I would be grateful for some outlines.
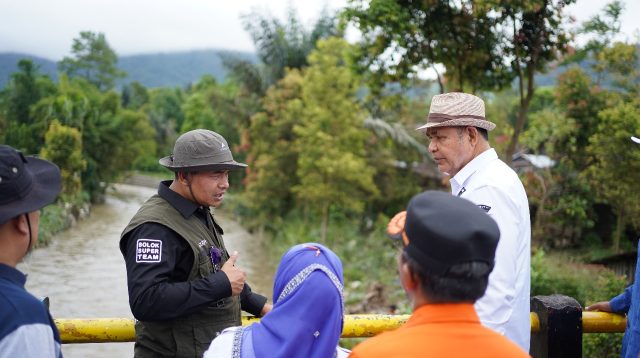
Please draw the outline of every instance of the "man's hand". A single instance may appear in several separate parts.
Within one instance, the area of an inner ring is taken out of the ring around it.
[[[246,273],[240,269],[235,267],[235,263],[239,254],[236,250],[225,263],[221,269],[227,276],[231,285],[232,292],[232,296],[238,296],[242,291],[245,283],[246,277]]]
[[[402,211],[398,213],[389,221],[386,232],[389,237],[393,240],[399,242],[404,242],[403,235],[405,228],[406,215],[407,213],[406,211]],[[409,243],[405,242],[405,245]]]
[[[612,312],[609,301],[601,301],[603,302],[598,302],[585,308],[586,311],[597,311],[608,312]]]

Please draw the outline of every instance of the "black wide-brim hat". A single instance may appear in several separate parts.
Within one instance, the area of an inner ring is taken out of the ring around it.
[[[20,215],[38,210],[53,202],[61,190],[61,175],[58,166],[51,162],[30,156],[25,156],[20,152],[7,145],[0,145],[0,225]]]
[[[230,149],[225,139],[219,133],[204,129],[196,129],[183,134],[176,141],[172,155],[160,159],[159,163],[170,170],[175,171],[199,171],[210,170],[214,171],[229,170],[234,170],[246,168],[246,164],[237,162],[234,160]]]

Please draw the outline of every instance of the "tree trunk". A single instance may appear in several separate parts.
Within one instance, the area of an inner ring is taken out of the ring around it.
[[[518,143],[519,137],[523,130],[527,119],[528,109],[530,103],[533,97],[535,89],[534,86],[534,77],[535,71],[531,68],[527,68],[527,85],[526,96],[523,92],[522,82],[526,79],[522,78],[520,80],[521,83],[520,88],[520,104],[517,118],[511,140],[507,149],[505,161],[511,166],[513,154],[514,154]]]
[[[440,94],[444,94],[445,92],[445,90],[443,82],[440,74],[437,70],[435,66],[432,66],[432,68],[436,74],[437,78],[437,81],[439,86]]]

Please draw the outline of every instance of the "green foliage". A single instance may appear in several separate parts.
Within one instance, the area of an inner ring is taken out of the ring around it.
[[[184,120],[184,114],[182,107],[184,100],[184,94],[181,89],[160,88],[149,91],[150,97],[149,103],[143,109],[147,114],[152,125],[156,132],[157,156],[162,157],[172,152],[174,143],[178,136],[178,132]]]
[[[570,258],[560,255],[549,256],[542,250],[537,250],[532,257],[531,264],[531,296],[542,295],[561,294],[575,298],[583,307],[601,301],[609,300],[622,292],[626,285],[626,279],[616,276],[609,270],[596,266],[592,266],[576,263]],[[618,357],[621,344],[622,334],[596,334],[590,333],[583,335],[583,356],[608,358]]]
[[[616,358],[620,357],[621,346],[622,346],[623,333],[592,333],[583,335],[583,356],[591,358]]]
[[[317,40],[340,35],[336,26],[336,18],[323,11],[311,30],[307,30],[301,23],[295,10],[290,8],[287,20],[284,23],[278,19],[253,12],[243,17],[244,26],[251,36],[257,50],[258,56],[264,66],[262,73],[259,77],[254,76],[252,81],[244,82],[248,84],[255,83],[251,87],[263,93],[265,89],[274,84],[284,76],[287,68],[292,69],[301,69],[307,66],[308,56],[316,47]],[[233,60],[228,64],[233,65]],[[240,70],[243,67],[235,67]],[[248,63],[244,62],[245,68]],[[255,70],[249,73],[256,73]],[[251,78],[243,77],[248,80]]]
[[[148,90],[139,82],[135,81],[123,87],[122,91],[121,98],[122,107],[129,109],[136,110],[140,109],[143,106],[148,103],[150,98]]]
[[[591,136],[587,151],[594,159],[593,163],[584,174],[594,183],[594,185],[600,198],[614,207],[618,220],[613,242],[616,250],[618,249],[620,240],[625,224],[631,223],[636,229],[640,227],[640,205],[636,197],[628,194],[634,192],[639,179],[640,167],[640,151],[635,148],[629,148],[634,144],[628,139],[633,135],[640,133],[640,103],[622,103],[614,107],[602,111],[599,115],[599,122],[596,133]]]
[[[58,121],[54,120],[51,124],[45,136],[45,144],[41,152],[42,157],[55,163],[60,167],[62,179],[62,189],[61,196],[65,202],[65,198],[74,198],[81,194],[82,185],[80,174],[86,167],[86,162],[82,156],[82,144],[81,133],[77,129],[61,125]]]
[[[391,0],[376,0],[372,1],[350,0],[343,17],[358,28],[364,35],[357,53],[363,72],[373,68],[374,74],[372,85],[375,90],[389,81],[405,82],[409,75],[441,63],[446,69],[447,85],[451,90],[468,91],[474,92],[479,89],[499,88],[509,83],[511,79],[508,66],[503,60],[500,53],[498,25],[496,18],[490,16],[490,12],[475,5],[473,1],[446,2],[440,1],[406,2]]]
[[[381,313],[387,313],[394,307],[400,307],[403,313],[409,313],[410,309],[403,290],[398,281],[397,264],[397,256],[400,250],[383,234],[389,218],[383,215],[379,216],[373,225],[373,230],[367,234],[360,231],[358,222],[344,218],[334,220],[334,224],[328,228],[326,241],[319,239],[321,233],[319,227],[308,224],[310,218],[304,218],[300,212],[293,212],[282,222],[277,234],[270,239],[272,255],[277,257],[293,245],[306,242],[318,242],[325,245],[331,249],[341,258],[343,265],[345,288],[344,296],[347,313],[371,313],[375,310]],[[381,283],[384,287],[384,306],[365,308],[362,304],[372,287]]]
[[[108,90],[114,87],[116,79],[126,76],[126,74],[117,68],[117,55],[109,45],[103,33],[96,33],[88,31],[83,31],[78,38],[74,38],[71,52],[73,56],[64,58],[58,65],[59,70],[65,73],[70,77],[82,77],[101,90]]]
[[[51,238],[57,233],[69,227],[68,214],[64,208],[63,203],[57,203],[45,206],[41,211],[39,222],[38,243],[37,245],[41,245],[45,246],[51,242]]]
[[[301,89],[302,83],[302,76],[298,70],[291,70],[285,77],[267,91],[262,104],[264,110],[252,117],[249,129],[250,138],[248,145],[248,161],[250,165],[246,181],[246,189],[244,197],[248,207],[252,214],[247,216],[255,219],[255,224],[270,225],[273,229],[280,224],[281,220],[295,204],[291,188],[300,182],[296,174],[298,153],[293,147],[295,136],[293,132],[293,126],[300,121],[302,113]]]
[[[3,142],[27,153],[37,153],[44,142],[44,134],[47,129],[47,124],[39,117],[32,114],[31,110],[34,104],[42,98],[55,92],[56,88],[52,81],[39,73],[38,67],[29,60],[19,60],[18,65],[18,72],[13,73],[8,85],[0,94],[0,112],[3,119],[5,129],[3,131],[5,139]]]
[[[322,213],[324,235],[328,221],[328,211],[331,206],[339,207],[348,212],[362,213],[363,209],[363,201],[368,197],[379,193],[373,181],[374,170],[367,163],[365,156],[365,141],[368,135],[363,125],[366,115],[356,101],[356,93],[358,83],[345,64],[345,55],[349,48],[346,41],[336,38],[319,41],[317,50],[309,56],[310,66],[304,74],[302,86],[302,96],[303,106],[301,122],[293,127],[296,137],[295,146],[298,152],[297,173],[300,183],[292,188],[300,203],[308,205],[315,211]]]

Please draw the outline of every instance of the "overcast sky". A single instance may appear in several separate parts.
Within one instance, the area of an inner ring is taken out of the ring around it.
[[[103,32],[112,48],[120,55],[183,50],[216,48],[254,51],[252,41],[242,26],[240,16],[256,9],[284,19],[289,5],[297,10],[302,20],[309,25],[315,21],[325,4],[329,10],[337,10],[346,4],[346,0],[162,0],[0,0],[0,52],[20,52],[58,60],[69,54],[73,38],[77,37],[80,31]],[[622,21],[624,36],[633,41],[640,27],[636,18],[640,15],[640,0],[625,0],[626,8]],[[582,21],[597,13],[605,2],[600,0],[578,0],[578,4],[570,7],[568,12],[576,17],[578,21]]]

